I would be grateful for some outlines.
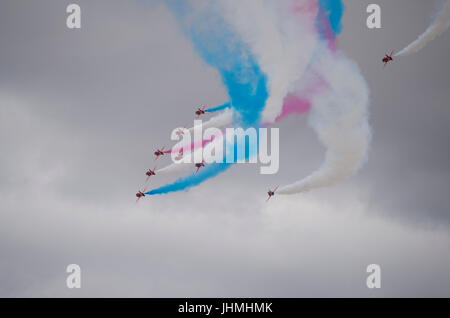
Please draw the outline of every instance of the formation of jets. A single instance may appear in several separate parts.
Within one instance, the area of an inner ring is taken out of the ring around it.
[[[160,156],[164,156],[167,153],[169,152],[165,151],[165,147],[161,147],[163,148],[157,149],[154,152],[155,158],[155,162]],[[145,174],[147,176],[146,181],[147,183],[151,176],[156,176],[156,166],[152,169],[148,169]],[[198,118],[205,113],[206,106],[200,106],[195,112],[196,118]],[[138,202],[140,198],[144,197],[147,190],[145,188],[143,191],[139,190],[136,194],[137,199],[136,202]],[[186,129],[186,125],[184,127],[177,130],[176,133],[177,136],[180,137],[184,135]],[[203,162],[194,164],[196,169],[195,173],[199,172],[200,167],[201,168],[205,166],[204,160]],[[183,155],[183,149],[180,149],[179,153],[175,159],[178,160],[182,159]]]
[[[393,61],[393,57],[394,50],[389,55],[387,54],[383,57],[382,62],[384,63],[383,68],[390,62]],[[198,107],[195,113],[197,119],[202,115],[206,114],[206,106]],[[157,149],[154,153],[155,157],[155,161],[161,156],[165,154],[164,150],[165,146],[160,149]],[[154,167],[153,170],[149,169],[146,173],[147,178],[146,182],[151,178],[149,177],[156,175],[156,167]],[[272,196],[274,196],[279,186],[278,186],[273,189],[275,190],[270,190],[267,192],[268,196],[266,202],[270,200]],[[176,136],[180,137],[185,134],[186,125],[176,131]],[[196,169],[195,174],[197,174],[200,169],[205,166],[205,162],[203,161],[200,163],[195,163],[195,167]],[[143,191],[139,191],[136,193],[137,201],[141,198],[145,196],[146,189]],[[181,148],[175,160],[180,160],[183,156],[183,151]]]
[[[160,156],[164,156],[169,151],[164,151],[165,147],[161,148],[154,151],[155,158],[155,162]],[[145,174],[147,176],[146,181],[147,183],[151,177],[156,175],[156,166],[152,169],[148,169]],[[205,113],[206,106],[200,106],[195,112],[196,118],[198,118]],[[138,202],[141,198],[146,196],[147,189],[145,188],[143,191],[139,190],[136,194],[136,198],[137,196],[136,202]],[[203,161],[200,163],[195,163],[194,165],[196,169],[195,174],[197,174],[199,170],[205,166],[205,162]],[[176,133],[177,136],[180,137],[185,134],[186,126],[177,130]],[[274,190],[270,190],[266,193],[269,195],[267,202],[271,197],[275,195],[275,193],[278,188],[278,185]],[[183,156],[183,149],[180,149],[179,153],[175,159],[180,160]],[[391,61],[393,59],[390,57]]]

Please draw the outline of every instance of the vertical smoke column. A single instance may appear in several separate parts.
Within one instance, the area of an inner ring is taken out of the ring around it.
[[[342,1],[319,0],[320,9],[317,18],[317,27],[321,41],[325,43],[310,68],[310,72],[320,79],[322,89],[310,97],[311,107],[309,118],[309,124],[316,132],[320,140],[327,149],[324,163],[319,169],[308,176],[292,184],[281,187],[278,191],[279,194],[294,194],[308,191],[312,189],[332,185],[354,174],[366,160],[371,138],[370,128],[368,122],[369,90],[365,81],[356,64],[347,59],[342,53],[336,52],[335,37],[341,30],[340,22],[343,11]]]
[[[339,54],[335,55],[330,54],[323,57],[315,68],[318,73],[322,75],[329,85],[328,89],[312,98],[312,107],[309,117],[309,124],[316,132],[320,140],[327,149],[324,163],[319,169],[303,179],[290,185],[279,187],[278,194],[293,194],[308,191],[315,188],[330,186],[352,175],[359,169],[366,159],[371,137],[370,128],[368,122],[369,90],[356,64]]]

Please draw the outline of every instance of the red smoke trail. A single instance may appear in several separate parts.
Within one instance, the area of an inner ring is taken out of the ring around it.
[[[189,151],[193,149],[196,149],[200,147],[203,147],[214,140],[215,136],[212,136],[208,139],[204,139],[200,141],[194,142],[193,142],[189,145],[173,148],[170,149],[166,151],[164,152],[168,154],[173,152],[177,153],[185,151]]]
[[[308,112],[311,108],[311,104],[310,100],[312,96],[327,88],[329,86],[323,78],[319,77],[312,82],[306,89],[301,92],[297,93],[290,93],[285,97],[281,113],[276,117],[275,122],[278,122],[282,119],[292,114],[300,114]]]

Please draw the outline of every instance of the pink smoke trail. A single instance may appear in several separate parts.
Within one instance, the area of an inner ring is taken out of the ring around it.
[[[297,1],[302,3],[298,4],[294,4],[292,11],[296,14],[302,14],[306,13],[316,15],[316,14],[318,11],[318,5],[317,0],[311,0],[304,3],[304,1]]]
[[[311,106],[311,104],[309,100],[305,98],[299,97],[296,95],[291,93],[285,97],[283,106],[282,111],[275,119],[275,122],[279,122],[283,118],[295,113],[297,114],[301,114],[306,112],[310,110]]]
[[[328,85],[325,80],[321,77],[317,77],[311,82],[307,88],[298,93],[291,93],[287,95],[284,99],[282,110],[280,114],[276,117],[275,122],[278,122],[284,118],[293,114],[302,114],[308,112],[311,108],[311,104],[310,100],[312,96],[319,93],[328,87]]]
[[[164,152],[165,153],[169,154],[174,152],[177,153],[185,151],[189,151],[193,149],[196,149],[200,147],[203,147],[214,140],[215,136],[211,136],[210,138],[205,139],[195,142],[193,142],[189,145],[178,147],[173,148],[169,149]]]

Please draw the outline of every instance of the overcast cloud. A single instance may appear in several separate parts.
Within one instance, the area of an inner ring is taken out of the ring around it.
[[[27,1],[5,0],[0,3],[0,244],[0,296],[63,297],[94,296],[180,297],[315,296],[450,296],[450,213],[449,209],[450,153],[448,149],[450,113],[449,64],[450,33],[444,34],[418,53],[396,59],[384,71],[380,60],[385,53],[404,47],[427,28],[439,2],[417,0],[375,1],[382,6],[382,30],[370,30],[365,27],[366,6],[373,1],[347,0],[339,48],[358,63],[371,89],[370,123],[373,129],[373,140],[368,162],[354,178],[335,186],[296,196],[275,197],[266,204],[266,188],[300,179],[319,166],[325,152],[304,117],[290,118],[280,124],[281,145],[280,172],[275,175],[260,175],[258,166],[240,165],[190,191],[146,198],[136,205],[134,195],[145,179],[145,170],[154,166],[152,153],[156,147],[169,146],[169,133],[177,126],[192,125],[194,108],[201,104],[216,105],[225,101],[227,96],[216,71],[206,66],[179,29],[173,16],[162,1],[76,1],[82,8],[82,30],[68,30],[65,25],[67,1]],[[369,291],[366,286],[366,265],[380,263],[382,270],[382,289]],[[82,271],[82,289],[67,290],[65,268],[70,263],[80,264]],[[152,178],[153,186],[174,180],[174,174]]]

